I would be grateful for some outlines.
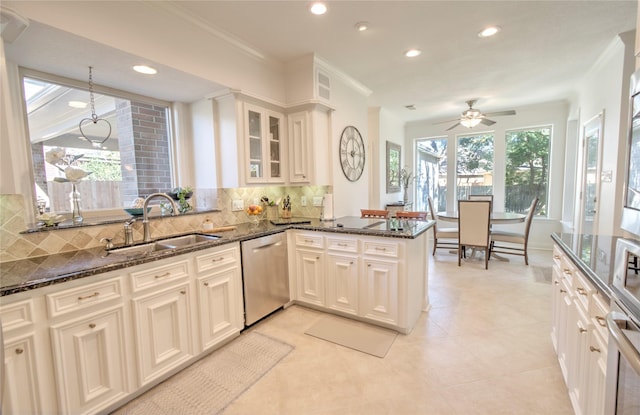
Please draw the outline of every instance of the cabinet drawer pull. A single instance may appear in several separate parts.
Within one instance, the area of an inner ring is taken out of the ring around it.
[[[315,240],[311,240],[305,239],[304,242],[307,243],[313,243],[314,241]]]
[[[600,353],[601,351],[600,349],[593,346],[590,346],[590,351],[592,352],[596,352]]]
[[[579,287],[575,290],[581,295],[586,296],[587,294],[586,290],[582,287]]]
[[[341,247],[346,247],[349,245],[345,243],[338,243],[337,245]]]
[[[16,354],[21,354],[25,351],[21,348],[16,348],[15,351]]]
[[[96,324],[94,323],[90,323],[89,326],[89,328],[94,329],[96,326]]]
[[[600,316],[595,316],[595,318],[599,325],[603,327],[606,327],[606,319],[604,317]]]
[[[216,262],[224,260],[224,257],[220,257],[218,258],[214,258],[210,261],[215,262]]]
[[[570,270],[569,269],[565,269],[564,268],[563,273],[567,275],[571,275],[572,274]]]
[[[560,258],[560,256],[556,255],[554,255],[553,258],[557,260],[561,259]]]
[[[560,293],[566,293],[567,291],[563,289],[560,289]]]
[[[205,286],[209,286],[209,283],[208,282],[204,282],[203,285]]]
[[[80,301],[90,298],[95,297],[99,295],[99,292],[94,292],[94,293],[89,295],[83,296],[79,296],[78,299]]]
[[[181,290],[180,293],[180,294],[185,295],[186,293],[186,291],[185,290]]]
[[[587,329],[581,327],[580,329],[579,327],[579,333],[583,333],[587,332]]]
[[[350,261],[350,265],[353,265],[355,263],[352,261]]]
[[[167,277],[171,275],[170,271],[165,273],[160,275],[155,275],[154,278],[158,279]]]
[[[380,251],[386,251],[386,248],[384,247],[375,247],[375,250]]]
[[[555,280],[554,283],[554,285],[558,285],[559,283],[559,281]]]

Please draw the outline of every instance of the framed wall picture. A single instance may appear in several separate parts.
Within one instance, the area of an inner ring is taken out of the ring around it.
[[[397,193],[401,191],[400,181],[401,151],[401,146],[392,142],[386,140],[386,193]]]

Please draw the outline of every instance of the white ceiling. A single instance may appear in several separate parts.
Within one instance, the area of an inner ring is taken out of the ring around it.
[[[309,53],[315,53],[371,90],[369,105],[383,107],[405,121],[424,119],[440,120],[455,117],[466,108],[465,100],[478,99],[477,107],[486,112],[506,110],[530,104],[568,98],[587,68],[591,67],[617,34],[635,29],[637,1],[333,1],[328,3],[329,11],[324,17],[309,14],[307,1],[179,1],[172,4],[186,16],[193,16],[248,47],[283,63]],[[124,70],[113,63],[123,60],[132,64],[140,61],[136,56],[33,22],[14,43],[6,46],[6,56],[25,66],[78,79],[86,79],[86,54],[92,54],[94,66],[102,68],[101,73],[94,75],[100,84],[172,101],[191,102],[221,87],[211,80],[205,80],[175,69],[168,62],[161,66],[162,77],[152,80]],[[493,38],[481,39],[476,35],[482,28],[493,24],[501,26],[501,32]],[[422,55],[412,60],[405,58],[402,52],[414,47],[423,50]],[[357,32],[353,26],[360,21],[369,21],[370,29],[365,32]],[[176,15],[175,25],[167,30],[177,30],[190,22]],[[406,110],[405,105],[415,104],[416,111]],[[147,17],[141,16],[139,20],[142,29]],[[124,7],[122,2],[113,2],[113,7]]]

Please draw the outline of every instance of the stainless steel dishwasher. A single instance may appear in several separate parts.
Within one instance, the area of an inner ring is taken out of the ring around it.
[[[245,326],[248,326],[268,315],[290,301],[286,238],[284,232],[241,242],[245,314]]]

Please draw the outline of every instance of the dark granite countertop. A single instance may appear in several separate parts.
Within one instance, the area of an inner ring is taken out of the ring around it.
[[[566,233],[555,233],[550,236],[575,264],[580,271],[585,275],[606,298],[610,300],[612,295],[611,283],[612,284],[616,242],[619,237],[615,236]]]
[[[346,217],[330,221],[320,221],[316,219],[309,219],[310,223],[302,224],[288,224],[274,225],[265,219],[256,225],[248,223],[236,224],[236,230],[217,233],[219,239],[189,247],[153,252],[141,257],[128,257],[123,254],[108,253],[104,248],[100,247],[15,261],[0,263],[0,297],[80,278],[142,264],[173,256],[209,248],[229,243],[251,239],[291,229],[299,229],[359,235],[412,239],[423,233],[433,226],[433,221],[411,221],[392,219],[361,220],[355,217]]]

